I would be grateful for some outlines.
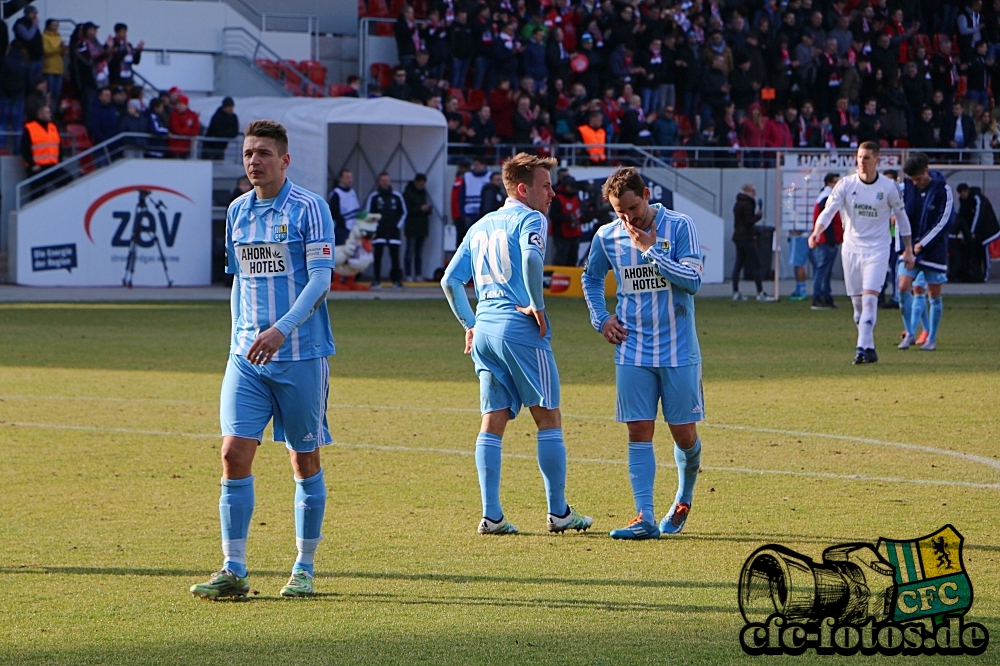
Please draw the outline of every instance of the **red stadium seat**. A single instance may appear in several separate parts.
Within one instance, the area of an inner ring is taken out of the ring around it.
[[[406,3],[406,0],[391,0],[388,11],[388,16],[394,18],[398,17],[401,13],[403,8]]]
[[[384,0],[369,0],[369,16],[382,18],[390,16],[389,8]]]
[[[959,77],[958,83],[955,90],[955,96],[960,98],[964,98],[967,92],[968,78],[965,74]]]
[[[429,4],[428,0],[414,0],[411,4],[413,5],[415,18],[420,19],[426,19],[429,9]]]
[[[911,147],[907,139],[898,138],[893,140],[893,148],[900,149],[905,149]]]
[[[678,113],[675,117],[678,123],[679,133],[682,143],[684,139],[688,138],[695,131],[688,117]]]
[[[928,54],[930,54],[932,50],[932,47],[929,36],[923,33],[918,33],[913,36],[914,42],[914,48],[921,46],[924,46],[927,50]]]
[[[298,63],[298,68],[301,73],[305,75],[310,82],[320,87],[325,87],[326,83],[327,68],[323,64],[318,61],[312,60],[306,60]]]
[[[485,92],[479,89],[469,88],[466,100],[467,109],[468,108],[474,111],[478,111],[486,102],[486,97]]]
[[[82,106],[78,100],[65,98],[61,101],[60,108],[62,114],[63,122],[69,123],[81,121],[83,117],[82,110]]]
[[[370,76],[372,80],[376,82],[385,90],[391,83],[393,75],[392,69],[387,63],[373,63],[370,68]]]
[[[466,106],[464,93],[461,89],[456,87],[449,88],[449,95],[458,99],[460,109],[464,109]]]
[[[74,149],[78,152],[91,148],[93,144],[84,125],[76,122],[70,122],[65,127],[64,134],[71,135],[63,138],[62,143],[63,147],[70,149]]]
[[[365,0],[358,0],[358,17],[363,18],[369,16],[369,11]]]

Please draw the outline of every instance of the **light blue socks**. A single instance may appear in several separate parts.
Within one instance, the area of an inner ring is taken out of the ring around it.
[[[942,315],[943,307],[943,301],[941,296],[934,298],[930,298],[930,307],[929,324],[927,328],[928,332],[928,341],[936,341],[936,334],[938,330]]]
[[[904,328],[910,337],[914,337],[916,335],[912,319],[913,297],[911,291],[900,291],[899,298],[900,310]]]
[[[537,452],[538,464],[543,477],[547,497],[548,513],[558,517],[565,517],[568,513],[568,506],[565,500],[566,466],[566,451],[563,438],[562,428],[538,430],[537,441]]]
[[[700,466],[701,441],[699,436],[692,448],[685,450],[675,444],[674,450],[675,460],[678,471],[678,489],[675,501],[681,503],[692,504],[693,491]]]
[[[502,437],[484,432],[480,432],[476,440],[475,458],[481,490],[483,510],[482,516],[498,523],[504,517],[499,496],[501,469]]]
[[[656,525],[653,495],[656,470],[656,463],[653,442],[628,442],[628,462],[629,476],[633,491],[637,514],[641,514],[644,521]]]
[[[295,478],[296,488],[294,503],[294,511],[296,530],[296,542],[298,554],[293,570],[305,570],[312,576],[315,551],[322,538],[321,529],[325,511],[327,492],[324,480],[324,473],[322,469],[317,474],[305,479]]]
[[[221,492],[219,504],[222,544],[224,559],[223,568],[228,569],[242,578],[247,575],[246,558],[246,547],[249,528],[254,508],[255,499],[253,482],[254,478],[251,474],[248,478],[234,480],[222,478],[221,483]]]
[[[925,330],[928,330],[928,324],[926,319],[927,313],[927,296],[924,294],[913,296],[911,316],[909,330],[912,330],[915,336],[918,323],[923,324]]]

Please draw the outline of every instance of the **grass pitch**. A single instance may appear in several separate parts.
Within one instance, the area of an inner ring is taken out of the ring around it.
[[[882,360],[875,367],[851,367],[854,333],[849,311],[812,312],[802,303],[757,304],[708,299],[697,302],[708,420],[700,429],[705,447],[692,515],[680,537],[637,543],[613,542],[606,534],[633,517],[624,426],[615,423],[611,348],[589,326],[583,301],[550,299],[569,453],[568,498],[596,521],[590,533],[553,536],[544,532],[545,504],[529,416],[513,421],[505,438],[502,496],[507,514],[525,533],[510,538],[475,535],[480,509],[473,450],[478,420],[477,385],[458,327],[443,301],[331,303],[338,353],[331,361],[330,426],[338,444],[323,450],[329,496],[315,599],[285,600],[277,596],[294,558],[293,485],[284,447],[270,442],[261,447],[255,466],[257,504],[250,535],[251,584],[260,594],[241,604],[192,600],[187,589],[218,568],[218,396],[228,345],[229,304],[1,305],[0,318],[0,664],[187,664],[758,663],[738,648],[737,578],[745,558],[761,544],[777,542],[818,559],[822,549],[841,542],[920,537],[950,522],[965,536],[965,563],[976,593],[969,619],[984,623],[1000,642],[1000,530],[997,526],[1000,370],[1000,298],[948,297],[938,352],[895,351],[898,315],[881,311],[877,336]],[[676,482],[668,431],[657,432],[657,512],[668,509]],[[961,663],[998,663],[999,644]],[[830,664],[873,660],[857,656],[823,659]],[[787,662],[817,661],[811,653]]]

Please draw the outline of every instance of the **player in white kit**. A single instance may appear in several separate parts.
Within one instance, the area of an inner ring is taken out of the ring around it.
[[[846,291],[852,302],[858,334],[854,364],[874,363],[878,361],[873,334],[877,316],[877,296],[885,280],[892,240],[890,232],[890,216],[894,214],[904,248],[901,258],[907,268],[914,266],[910,223],[905,211],[904,203],[895,182],[877,172],[880,148],[875,142],[864,142],[857,149],[857,172],[840,180],[828,198],[826,206],[817,219],[813,231],[808,240],[809,248],[814,248],[820,243],[820,236],[839,211],[844,227],[842,258]]]

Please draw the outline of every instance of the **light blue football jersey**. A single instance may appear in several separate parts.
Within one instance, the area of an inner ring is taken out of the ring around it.
[[[544,215],[509,197],[503,207],[486,215],[468,229],[464,239],[448,267],[448,273],[464,282],[473,278],[477,297],[475,330],[479,332],[538,348],[551,349],[551,325],[544,339],[539,337],[539,329],[535,319],[516,311],[515,306],[528,307],[530,302],[521,260],[526,252],[537,252],[544,259],[547,230],[547,221]]]
[[[269,207],[263,207],[252,190],[234,201],[227,211],[227,270],[239,281],[239,310],[231,342],[231,353],[245,355],[260,332],[272,326],[286,314],[307,283],[309,267],[334,267],[334,244],[333,223],[328,204],[320,196],[294,185],[288,179]],[[336,353],[327,307],[318,307],[308,319],[290,333],[272,361],[296,361],[328,356]]]
[[[628,334],[625,342],[616,346],[615,364],[651,367],[679,367],[701,363],[701,358],[695,325],[694,293],[700,288],[703,265],[702,253],[694,222],[689,216],[652,204],[657,243],[644,254],[634,245],[620,220],[601,227],[595,235],[583,277],[584,292],[593,325],[599,332],[610,315],[606,310],[604,288],[606,272],[613,270],[617,281],[617,318]]]

